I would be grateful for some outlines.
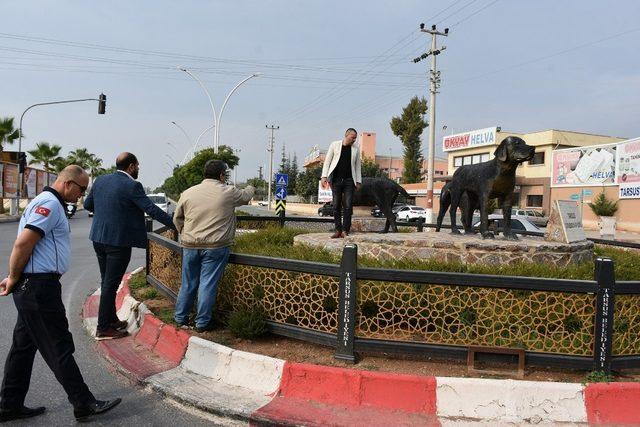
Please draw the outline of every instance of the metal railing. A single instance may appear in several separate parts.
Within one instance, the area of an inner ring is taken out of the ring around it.
[[[640,281],[615,281],[613,260],[601,257],[596,260],[594,280],[574,280],[430,271],[405,270],[357,267],[357,246],[348,244],[344,248],[340,265],[232,253],[229,260],[230,264],[335,277],[339,278],[337,313],[338,322],[337,333],[330,333],[281,322],[267,321],[269,328],[272,333],[336,348],[336,358],[353,361],[357,352],[380,352],[404,355],[439,357],[462,359],[467,357],[467,346],[367,338],[357,336],[355,322],[357,305],[358,281],[371,280],[388,284],[397,283],[440,285],[463,288],[483,288],[514,291],[550,292],[562,294],[586,294],[594,297],[592,345],[590,356],[526,351],[526,360],[529,365],[564,367],[574,369],[609,371],[615,369],[640,367],[640,353],[622,356],[613,355],[614,321],[615,299],[617,295],[640,295]],[[160,235],[163,229],[148,233],[149,241],[169,249],[180,257],[183,249],[178,242]],[[147,253],[147,277],[150,284],[174,301],[177,293],[150,273],[149,258]],[[288,217],[286,221],[300,221],[325,222],[323,218]],[[281,221],[282,217],[266,217],[268,221]],[[246,217],[254,221],[258,217]]]

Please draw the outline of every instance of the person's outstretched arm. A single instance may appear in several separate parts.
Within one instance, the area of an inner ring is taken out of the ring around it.
[[[148,214],[151,218],[160,222],[171,229],[176,229],[171,216],[169,215],[154,204],[145,193],[142,184],[136,181],[132,193],[132,200],[139,208]]]

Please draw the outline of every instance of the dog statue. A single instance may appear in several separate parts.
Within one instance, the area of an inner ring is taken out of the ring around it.
[[[503,232],[504,237],[509,240],[518,240],[517,236],[511,230],[511,221],[512,199],[515,186],[515,176],[517,165],[532,159],[535,153],[535,148],[526,144],[520,137],[510,136],[502,141],[494,152],[494,159],[481,163],[461,166],[457,169],[448,185],[447,193],[445,203],[441,201],[437,227],[439,230],[441,223],[441,219],[449,208],[452,234],[461,234],[456,225],[456,212],[465,194],[468,200],[463,217],[467,223],[464,228],[470,227],[471,218],[476,206],[480,209],[481,222],[480,231],[483,238],[494,238],[493,233],[488,230],[488,212],[487,207],[489,199],[498,198],[499,204],[502,209],[504,221]]]
[[[469,193],[464,192],[460,198],[459,208],[461,212],[461,220],[466,234],[474,234],[475,232],[473,228],[473,214],[479,207],[478,199],[475,195],[469,196]],[[449,181],[442,188],[440,196],[440,208],[437,218],[435,231],[439,232],[441,228],[443,219],[451,203],[451,182]]]
[[[354,193],[353,205],[368,206],[377,205],[386,218],[385,228],[381,233],[387,233],[391,227],[392,232],[398,232],[395,220],[395,216],[392,209],[397,197],[401,194],[407,198],[411,197],[404,188],[394,181],[387,178],[379,177],[381,178],[364,178],[359,190]]]

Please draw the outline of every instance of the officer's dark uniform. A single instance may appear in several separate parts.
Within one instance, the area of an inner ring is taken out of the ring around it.
[[[0,409],[5,410],[12,410],[21,408],[29,388],[32,367],[36,351],[40,351],[43,358],[65,390],[71,403],[76,409],[86,407],[95,403],[95,399],[85,383],[73,356],[74,346],[61,296],[60,276],[67,271],[70,257],[70,228],[65,213],[66,204],[59,194],[53,188],[45,187],[44,191],[29,204],[20,220],[18,235],[26,228],[38,232],[42,237],[35,246],[31,256],[24,269],[19,283],[14,287],[13,296],[18,314],[13,336],[12,346],[5,364],[4,376],[0,393]]]

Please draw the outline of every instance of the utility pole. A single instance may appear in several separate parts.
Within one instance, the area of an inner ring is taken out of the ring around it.
[[[280,128],[278,126],[270,125],[265,125],[266,128],[271,130],[271,135],[269,143],[269,147],[267,150],[270,154],[269,176],[267,180],[268,186],[268,209],[271,210],[272,193],[271,186],[272,188],[273,172],[273,156],[275,139],[274,136],[274,131]]]
[[[429,51],[414,59],[415,64],[431,55],[430,82],[430,102],[429,109],[430,113],[429,122],[429,135],[427,183],[427,201],[426,205],[427,217],[429,223],[433,223],[433,185],[435,154],[435,125],[436,97],[437,91],[440,86],[440,71],[437,71],[436,62],[436,57],[447,48],[443,45],[439,50],[437,47],[437,36],[448,36],[449,29],[445,28],[443,33],[436,30],[436,25],[432,25],[430,29],[425,29],[425,25],[423,22],[420,26],[421,32],[431,34],[432,38],[431,43],[431,47]]]

